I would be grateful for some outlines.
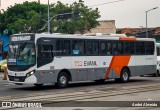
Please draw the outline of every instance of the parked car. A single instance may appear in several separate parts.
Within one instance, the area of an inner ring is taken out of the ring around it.
[[[0,71],[4,71],[4,68],[7,67],[7,60],[5,59],[6,60],[2,60],[0,63]]]
[[[160,76],[160,61],[157,61],[157,73],[155,73],[155,76]]]

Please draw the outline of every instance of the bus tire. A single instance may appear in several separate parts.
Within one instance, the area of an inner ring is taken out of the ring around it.
[[[56,86],[59,88],[64,88],[68,86],[69,78],[68,74],[65,72],[60,72],[58,76]]]
[[[123,68],[125,69],[122,69],[120,79],[122,83],[127,83],[128,82],[130,77],[130,73],[128,69],[127,68]]]
[[[153,75],[156,77],[160,76],[159,75],[159,71],[157,69],[157,72]]]

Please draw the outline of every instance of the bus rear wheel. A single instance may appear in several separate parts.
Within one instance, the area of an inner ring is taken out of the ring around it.
[[[122,68],[120,79],[122,83],[127,83],[128,82],[130,77],[130,73],[128,69],[124,68],[123,70]]]
[[[68,74],[65,72],[60,72],[60,74],[58,76],[56,86],[59,88],[64,88],[68,86],[69,78]]]

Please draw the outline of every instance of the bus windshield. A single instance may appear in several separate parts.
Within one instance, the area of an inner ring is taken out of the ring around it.
[[[9,50],[8,61],[8,65],[12,65],[23,66],[30,66],[35,64],[36,62],[36,58],[35,45],[32,43],[24,43],[22,44],[13,44],[9,45],[10,49]]]

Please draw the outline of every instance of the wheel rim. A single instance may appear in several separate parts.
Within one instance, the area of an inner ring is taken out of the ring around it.
[[[61,76],[60,79],[60,83],[64,85],[66,84],[67,80],[68,79],[64,76]]]
[[[128,79],[128,74],[129,73],[125,72],[123,74],[123,78],[126,82]]]

